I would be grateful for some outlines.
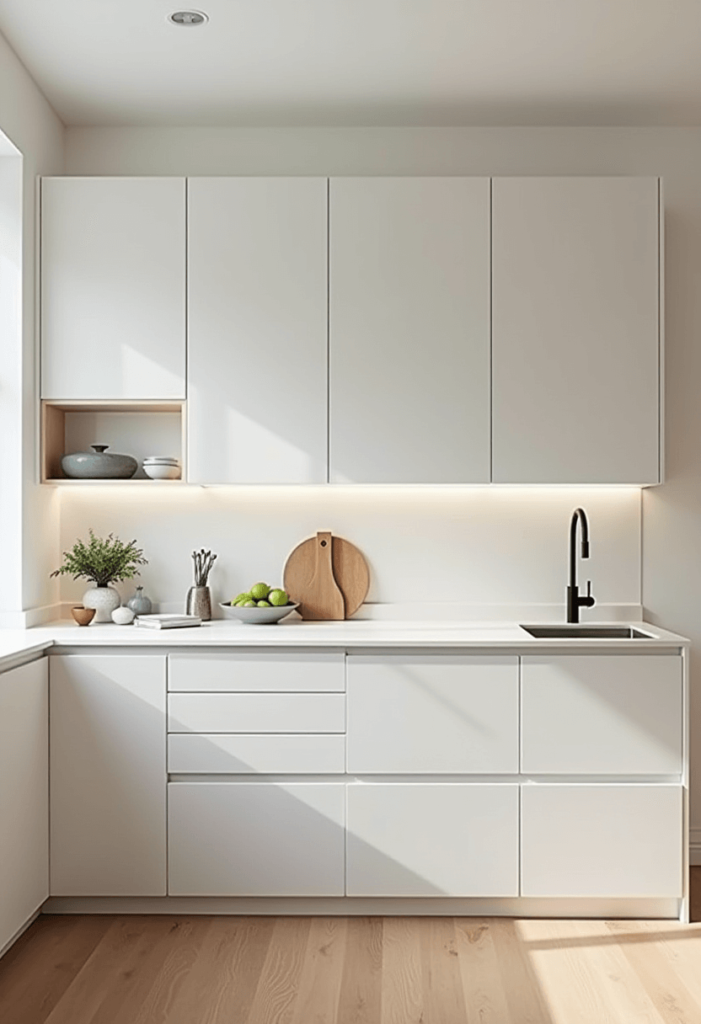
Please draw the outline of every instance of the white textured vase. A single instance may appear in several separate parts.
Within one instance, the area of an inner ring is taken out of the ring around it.
[[[96,612],[94,622],[98,623],[111,622],[111,613],[120,606],[121,600],[117,591],[113,587],[108,586],[104,587],[96,587],[88,589],[83,596],[82,602],[85,608],[94,608]]]

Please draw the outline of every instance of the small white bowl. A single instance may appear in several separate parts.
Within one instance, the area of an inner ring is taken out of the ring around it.
[[[181,470],[180,466],[166,463],[148,463],[144,462],[143,467],[145,474],[154,480],[165,479],[179,479],[181,476]]]
[[[294,603],[283,606],[264,608],[266,607],[246,607],[234,606],[220,602],[219,607],[223,610],[225,618],[232,618],[248,624],[275,624],[297,608],[298,604]]]

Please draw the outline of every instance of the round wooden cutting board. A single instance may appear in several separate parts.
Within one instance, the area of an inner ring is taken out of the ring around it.
[[[364,557],[357,547],[343,538],[319,531],[316,536],[306,539],[291,552],[285,564],[283,586],[292,600],[300,604],[298,612],[305,619],[342,619],[351,617],[362,604],[368,593],[370,581],[369,569]]]

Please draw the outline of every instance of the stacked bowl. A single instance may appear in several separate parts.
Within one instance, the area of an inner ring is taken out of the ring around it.
[[[143,460],[143,468],[146,475],[155,480],[169,480],[180,479],[181,475],[181,467],[178,459],[173,457],[159,456],[150,456]]]

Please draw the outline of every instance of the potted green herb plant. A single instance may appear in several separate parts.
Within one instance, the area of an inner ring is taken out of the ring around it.
[[[93,581],[96,586],[87,590],[82,599],[85,608],[95,608],[95,622],[111,622],[111,614],[121,603],[120,596],[111,583],[132,579],[139,574],[139,567],[148,564],[135,540],[125,543],[110,533],[105,539],[95,536],[91,528],[88,543],[78,539],[70,550],[63,553],[63,563],[50,576],[71,575],[74,580],[83,579]]]

